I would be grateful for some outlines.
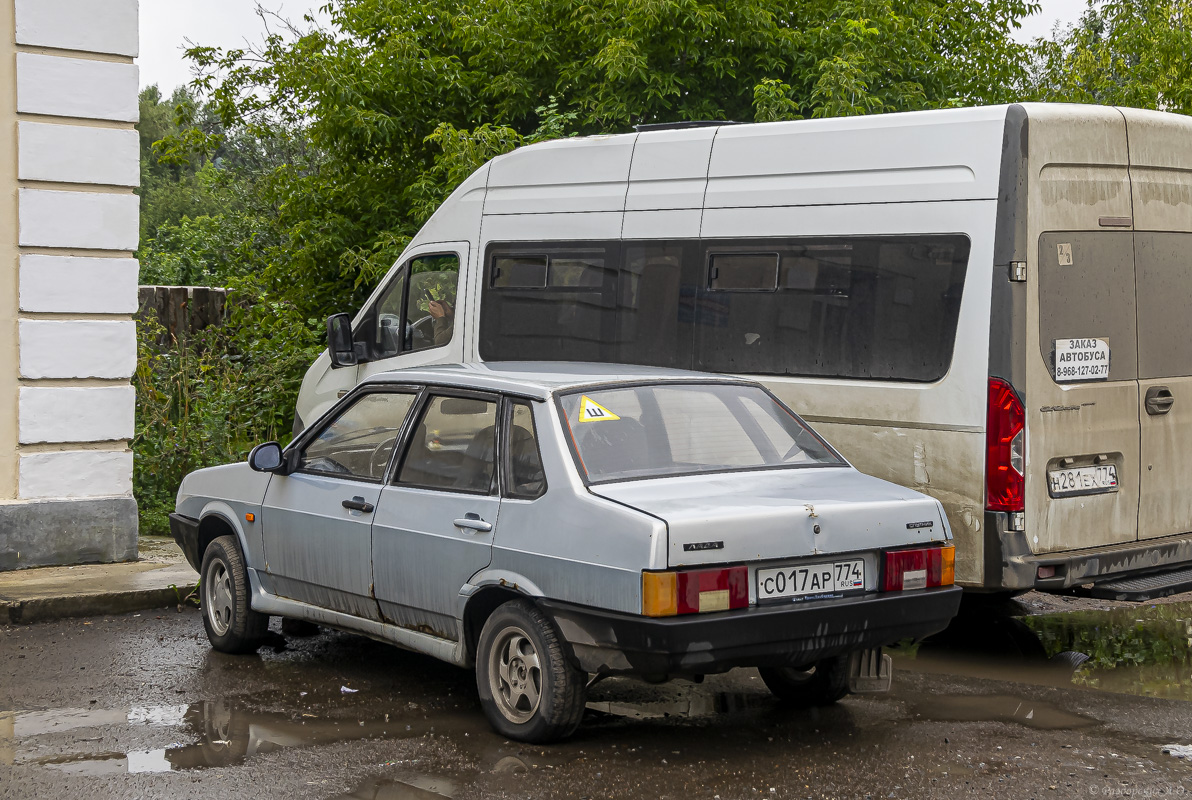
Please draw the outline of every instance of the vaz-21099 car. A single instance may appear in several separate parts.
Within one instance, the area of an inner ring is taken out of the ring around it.
[[[258,446],[245,463],[200,470],[185,478],[171,522],[174,536],[201,575],[204,626],[214,648],[229,652],[254,651],[273,615],[354,631],[475,669],[481,702],[493,727],[507,737],[542,742],[571,734],[581,719],[589,677],[632,673],[654,681],[755,666],[775,694],[801,704],[832,703],[848,692],[889,688],[889,661],[880,646],[942,630],[958,609],[951,533],[939,501],[858,472],[758,383],[691,372],[624,366],[538,363],[450,366],[378,374],[357,387],[283,450],[275,442]]]

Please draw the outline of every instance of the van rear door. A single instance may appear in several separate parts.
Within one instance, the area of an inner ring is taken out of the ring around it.
[[[1192,203],[1192,121],[1179,115],[1122,108],[1129,131],[1130,165],[1137,279],[1140,423],[1141,435],[1139,539],[1149,539],[1192,531],[1192,492],[1188,491],[1188,476],[1192,474],[1192,318],[1187,305],[1192,292],[1192,224],[1187,211]]]
[[[1192,473],[1192,315],[1187,307],[1192,294],[1192,233],[1140,232],[1136,233],[1139,319],[1139,400],[1141,407],[1141,463],[1139,521],[1139,539],[1167,536],[1192,531],[1192,496],[1187,479]]]
[[[1133,236],[1129,230],[1046,232],[1039,237],[1038,299],[1040,356],[1046,370],[1028,391],[1028,483],[1028,513],[1035,497],[1043,501],[1043,512],[1027,527],[1035,552],[1073,550],[1136,540],[1137,531],[1139,438]]]

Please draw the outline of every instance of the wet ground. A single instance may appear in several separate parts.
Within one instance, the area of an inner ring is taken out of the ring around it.
[[[752,670],[656,687],[618,678],[594,686],[588,714],[573,741],[535,748],[495,737],[480,712],[470,673],[358,637],[329,631],[306,639],[280,637],[255,656],[228,657],[208,649],[197,610],[66,621],[0,629],[0,797],[197,797],[422,799],[512,797],[608,798],[999,797],[1192,797],[1192,760],[1164,753],[1165,745],[1192,745],[1192,602],[1094,608],[1013,618],[989,609],[972,611],[942,638],[897,651],[895,690],[887,695],[850,697],[833,708],[797,712],[775,702]]]

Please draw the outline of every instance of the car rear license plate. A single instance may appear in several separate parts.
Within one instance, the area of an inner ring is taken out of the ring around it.
[[[1048,476],[1050,493],[1052,497],[1113,491],[1118,488],[1118,478],[1115,464],[1098,465],[1049,471]]]
[[[757,596],[759,601],[764,600],[826,594],[836,594],[848,591],[863,590],[865,586],[865,564],[861,558],[824,563],[764,569],[757,570],[758,589]]]

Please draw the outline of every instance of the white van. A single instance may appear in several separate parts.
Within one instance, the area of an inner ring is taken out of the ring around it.
[[[625,362],[740,374],[759,379],[810,421],[862,471],[929,493],[945,503],[957,541],[956,582],[983,591],[1058,589],[1097,582],[1100,592],[1143,597],[1192,580],[1192,277],[1192,120],[1172,114],[1106,107],[1038,104],[748,125],[704,124],[646,127],[632,134],[565,139],[519,149],[483,165],[441,206],[349,327],[345,315],[329,320],[339,368],[325,352],[304,378],[295,424],[311,419],[362,378],[378,371],[432,363],[525,360]]]

